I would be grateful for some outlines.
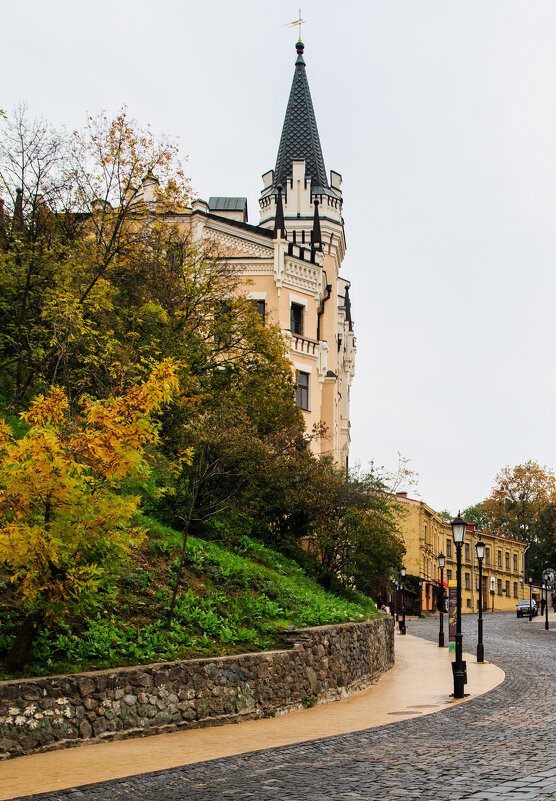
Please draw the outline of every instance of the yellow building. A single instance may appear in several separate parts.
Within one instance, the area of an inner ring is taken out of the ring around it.
[[[488,611],[514,611],[519,600],[529,595],[524,589],[524,555],[526,544],[520,541],[476,530],[475,524],[468,524],[462,551],[462,612],[469,612],[478,610],[479,588],[479,568],[475,546],[480,539],[485,543],[485,556],[483,562],[483,610]],[[441,519],[435,511],[422,501],[407,497],[407,493],[399,492],[396,497],[404,507],[399,522],[406,550],[405,565],[408,576],[421,580],[421,610],[436,612],[440,585],[440,570],[438,564],[438,554],[443,553],[446,558],[443,580],[445,584],[456,579],[456,552],[450,524]]]
[[[241,197],[211,197],[208,201],[196,200],[190,208],[167,218],[188,230],[193,244],[209,243],[245,280],[244,290],[268,321],[278,326],[284,334],[297,387],[296,400],[303,412],[306,430],[311,433],[314,425],[324,424],[328,435],[311,443],[312,451],[319,455],[331,455],[339,465],[347,465],[350,439],[349,400],[354,371],[355,347],[349,293],[350,283],[339,275],[345,252],[345,240],[342,207],[341,174],[326,171],[303,57],[304,45],[298,41],[294,75],[275,166],[263,175],[259,226],[247,222],[247,200]],[[152,206],[156,196],[156,177],[148,175],[137,195],[137,202]]]

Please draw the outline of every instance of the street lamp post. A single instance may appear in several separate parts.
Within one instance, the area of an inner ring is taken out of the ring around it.
[[[476,544],[476,552],[479,565],[479,579],[478,628],[477,661],[481,663],[484,662],[483,629],[483,616],[482,579],[482,566],[485,553],[485,544],[480,539]]]
[[[532,622],[533,613],[532,608],[532,598],[533,580],[530,576],[529,578],[530,599],[529,610],[529,622]]]
[[[463,637],[461,627],[461,608],[462,604],[461,593],[461,572],[462,562],[461,551],[465,536],[466,528],[466,524],[458,512],[458,516],[451,522],[453,540],[456,547],[457,555],[456,582],[457,587],[456,606],[455,660],[452,664],[454,687],[453,698],[461,698],[465,697],[464,687],[466,682],[466,664],[463,660]]]
[[[405,599],[404,592],[406,569],[405,567],[401,567],[400,571],[401,579],[401,604],[402,618],[399,624],[399,628],[400,634],[405,635],[406,633],[406,626],[405,603]]]
[[[443,622],[444,600],[444,591],[443,574],[445,563],[445,555],[441,552],[438,557],[438,562],[440,570],[440,613],[439,636],[438,644],[440,648],[445,646]]]
[[[545,630],[549,630],[548,606],[548,586],[547,584],[543,584],[543,589],[545,592],[545,627],[544,625]]]
[[[423,586],[424,582],[422,578],[419,578],[418,582],[419,590],[419,617],[421,617],[422,613],[422,602]]]

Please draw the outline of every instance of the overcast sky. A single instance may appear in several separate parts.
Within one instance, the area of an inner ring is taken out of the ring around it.
[[[352,463],[370,461],[394,469],[399,451],[419,474],[419,494],[432,508],[456,510],[484,499],[499,468],[532,459],[556,467],[556,377],[554,369],[556,266],[556,0],[368,0],[364,2],[307,0],[303,3],[305,58],[326,166],[342,173],[348,250],[342,274],[351,281],[358,354],[352,397]],[[56,125],[82,126],[88,113],[116,112],[123,103],[140,123],[179,138],[194,190],[206,200],[211,195],[247,195],[251,223],[257,223],[261,173],[273,168],[293,72],[296,33],[284,25],[297,17],[298,5],[283,1],[101,0],[86,4],[65,0],[0,0],[2,35],[0,108],[10,109],[21,101]]]

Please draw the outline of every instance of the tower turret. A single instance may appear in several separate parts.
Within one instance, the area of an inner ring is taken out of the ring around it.
[[[296,44],[297,57],[277,155],[275,168],[262,176],[264,185],[260,200],[261,214],[261,225],[275,227],[275,219],[280,213],[278,206],[278,187],[283,186],[283,210],[286,230],[295,230],[299,239],[304,229],[310,238],[314,212],[314,200],[319,198],[321,216],[341,225],[342,194],[340,189],[341,175],[331,171],[329,180],[326,171],[311,94],[307,78],[303,43],[299,40]],[[311,225],[306,224],[310,218]]]

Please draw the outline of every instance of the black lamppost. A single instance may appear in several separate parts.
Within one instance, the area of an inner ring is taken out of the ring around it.
[[[421,617],[422,613],[422,602],[423,584],[424,582],[422,578],[419,578],[418,582],[419,590],[419,617]]]
[[[395,617],[395,593],[396,591],[395,582],[391,577],[390,582],[390,613],[392,617]]]
[[[456,547],[457,555],[457,559],[456,582],[457,586],[456,608],[455,660],[452,664],[454,687],[453,698],[461,698],[465,697],[464,687],[466,682],[466,664],[463,660],[463,638],[461,628],[461,608],[462,604],[461,593],[461,570],[462,562],[461,551],[465,536],[466,528],[466,524],[458,512],[458,516],[451,522],[453,540]]]
[[[529,579],[530,598],[529,611],[529,622],[532,622],[533,613],[532,608],[532,596],[533,584],[533,580],[530,576]]]
[[[479,565],[479,581],[478,628],[477,661],[478,662],[484,662],[483,629],[483,620],[482,597],[483,593],[482,586],[482,565],[485,553],[485,544],[480,539],[476,544],[476,552]]]
[[[443,621],[444,601],[444,591],[443,574],[445,563],[445,555],[441,552],[438,557],[438,562],[440,570],[440,614],[439,635],[438,646],[443,648],[445,644],[444,635]]]
[[[543,584],[543,589],[545,592],[545,630],[549,630],[548,606],[548,586],[547,584]]]
[[[405,601],[404,590],[405,583],[404,581],[406,573],[406,568],[402,566],[400,570],[401,580],[401,602],[402,618],[399,624],[399,628],[400,634],[406,635]]]

